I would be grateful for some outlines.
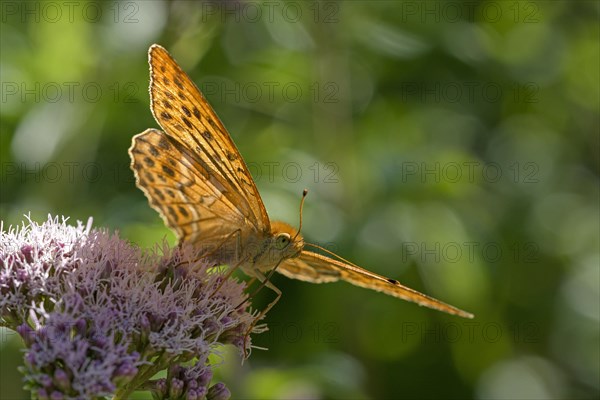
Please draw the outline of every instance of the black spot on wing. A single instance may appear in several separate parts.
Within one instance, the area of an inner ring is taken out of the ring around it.
[[[173,221],[177,222],[178,220],[178,216],[174,209],[170,206],[167,206],[167,210],[168,214],[172,217]]]
[[[174,78],[174,82],[177,87],[182,90],[184,89],[184,87],[181,81],[180,76],[175,76]]]
[[[162,201],[166,200],[162,192],[157,188],[153,188],[154,195]]]
[[[155,181],[154,175],[151,173],[146,171],[144,174],[144,176],[150,183],[154,183]]]
[[[143,162],[149,167],[153,167],[155,165],[154,160],[149,157],[144,157]]]
[[[163,172],[164,172],[168,175],[172,177],[176,176],[175,175],[175,172],[169,167],[165,165],[163,165],[162,168]]]
[[[208,121],[208,123],[216,130],[220,129],[218,127],[218,123],[217,125],[216,121],[211,118],[209,118]]]
[[[158,144],[159,146],[160,147],[165,150],[170,150],[171,146],[167,139],[165,137],[161,137]]]

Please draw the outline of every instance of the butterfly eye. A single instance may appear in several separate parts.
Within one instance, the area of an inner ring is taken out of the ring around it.
[[[285,233],[284,233],[277,236],[275,244],[275,247],[280,250],[284,249],[291,241],[291,239],[289,235]]]

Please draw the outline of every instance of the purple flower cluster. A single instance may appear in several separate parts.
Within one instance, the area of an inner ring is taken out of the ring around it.
[[[111,395],[118,387],[131,381],[135,376],[141,363],[139,353],[129,350],[129,341],[124,337],[108,331],[110,324],[96,324],[83,318],[73,319],[73,312],[56,312],[50,313],[43,327],[33,330],[28,324],[23,324],[17,328],[28,348],[25,357],[25,365],[22,369],[25,375],[28,388],[35,391],[39,399],[88,398]],[[98,316],[98,321],[102,321],[110,315]]]
[[[150,390],[157,399],[227,399],[230,393],[223,384],[210,385],[212,373],[208,357],[223,344],[234,344],[243,356],[250,349],[250,340],[246,334],[255,316],[249,312],[244,285],[214,270],[189,247],[171,249],[165,244],[151,252],[144,252],[107,231],[91,229],[91,224],[70,226],[63,220],[49,217],[48,221],[39,225],[32,221],[18,229],[0,230],[0,325],[16,330],[22,337],[26,346],[24,373],[27,387],[39,399],[66,399],[95,398],[112,395],[116,398],[126,398],[134,390]],[[168,369],[167,379],[150,380],[156,373]]]

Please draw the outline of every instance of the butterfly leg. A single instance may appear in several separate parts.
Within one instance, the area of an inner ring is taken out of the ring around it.
[[[230,278],[233,273],[240,265],[246,261],[246,259],[242,259],[244,260],[241,260],[233,266],[230,266],[230,268],[227,272],[222,278],[222,279],[220,283],[211,294],[210,297],[214,296],[220,289],[226,281]],[[246,285],[246,287],[248,287],[253,283],[256,278],[252,278]],[[239,308],[242,305],[248,300],[246,299],[235,308]]]
[[[282,293],[273,283],[268,280],[272,274],[270,273],[267,277],[258,271],[256,271],[257,276],[255,277],[262,283],[258,289],[262,288],[264,286],[272,290],[276,293],[276,298],[263,309],[258,316],[257,316],[249,327],[244,336],[244,349],[246,349],[245,345],[248,338],[250,334],[253,330],[256,325],[266,314],[269,310],[275,306],[280,299],[282,295]],[[245,352],[245,358],[248,358],[250,352]]]
[[[263,279],[259,278],[260,284],[248,298],[253,298],[262,288],[266,286],[272,289],[268,284],[269,282],[270,284],[270,279],[273,275],[279,263],[274,267],[276,268],[271,269],[267,275],[265,276],[261,274],[262,278]],[[250,282],[252,282],[258,278],[253,277],[249,282],[247,286],[248,287],[250,286]],[[246,300],[238,306],[238,307],[245,303],[247,300]]]

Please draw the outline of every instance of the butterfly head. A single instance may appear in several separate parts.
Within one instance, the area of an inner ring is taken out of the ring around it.
[[[304,201],[308,193],[307,189],[304,189],[300,205],[300,222],[299,227],[297,230],[288,224],[280,221],[273,222],[271,226],[271,235],[273,242],[273,249],[277,252],[279,252],[279,256],[283,258],[290,258],[297,257],[303,249],[304,245],[304,240],[300,233],[302,226],[302,213]]]
[[[283,258],[292,258],[298,256],[304,247],[304,239],[295,228],[284,222],[278,221],[274,221],[271,225],[272,249],[276,252]]]

